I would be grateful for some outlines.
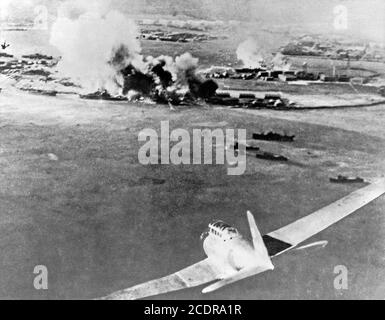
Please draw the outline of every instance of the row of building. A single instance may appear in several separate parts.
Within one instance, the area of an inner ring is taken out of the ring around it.
[[[343,74],[337,75],[334,71],[333,75],[327,75],[321,72],[317,73],[312,73],[305,70],[268,70],[263,68],[249,69],[250,68],[235,69],[227,68],[222,70],[217,70],[212,72],[206,73],[206,77],[210,78],[223,79],[227,78],[231,79],[248,80],[273,81],[291,82],[296,81],[312,81],[335,82],[341,82],[345,83],[352,82],[356,84],[362,84],[365,82],[364,78],[353,77]]]

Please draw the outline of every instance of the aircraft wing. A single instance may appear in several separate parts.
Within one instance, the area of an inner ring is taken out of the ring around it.
[[[291,249],[320,232],[341,220],[379,197],[385,193],[385,178],[375,182],[368,186],[358,190],[339,200],[317,211],[286,226],[270,233],[262,237],[264,243],[268,252],[269,257],[273,257]],[[220,272],[210,262],[208,258],[200,262],[168,276],[132,287],[112,294],[103,299],[126,300],[139,299],[188,288],[199,286],[219,279]],[[204,292],[211,292],[223,286],[256,274],[272,269],[270,265],[265,267],[253,268],[242,270],[228,278],[218,281],[204,290]],[[256,230],[251,230],[254,240],[260,239]],[[252,218],[253,225],[255,224]]]
[[[202,293],[209,293],[228,285],[246,278],[259,274],[269,270],[272,270],[272,268],[265,266],[262,266],[258,267],[253,267],[242,270],[229,277],[219,281],[211,285],[203,290]]]
[[[193,265],[168,276],[132,287],[127,289],[116,292],[102,299],[111,300],[134,300],[180,290],[182,289],[194,287],[211,282],[218,279],[219,272],[209,261],[209,259],[206,259]]]
[[[373,201],[385,193],[385,179],[380,179],[368,186],[358,190],[339,200],[317,211],[282,228],[272,232],[263,237],[266,246],[269,252],[270,256],[275,256],[288,250],[327,228],[353,213],[364,206]]]

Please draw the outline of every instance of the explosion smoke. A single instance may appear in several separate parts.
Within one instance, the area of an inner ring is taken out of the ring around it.
[[[152,72],[156,75],[158,76],[161,86],[165,89],[173,84],[173,77],[171,72],[164,69],[166,63],[163,59],[159,64],[155,65],[152,69]]]
[[[243,62],[244,66],[248,68],[253,68],[253,69],[261,67],[264,61],[263,53],[261,49],[255,40],[251,38],[250,38],[245,41],[241,43],[238,47],[236,52],[238,60]]]
[[[82,12],[83,7],[81,2],[75,4],[66,2],[61,8],[60,13],[52,28],[51,34],[50,43],[59,49],[63,58],[58,65],[59,71],[64,75],[70,77],[79,82],[84,89],[88,91],[104,88],[115,93],[119,90],[116,77],[117,71],[128,64],[133,64],[137,69],[143,68],[143,60],[140,54],[141,50],[140,44],[137,38],[139,33],[136,24],[120,13],[116,11],[111,11],[104,14],[103,5],[94,5],[90,11]],[[74,13],[69,8],[76,9],[75,19]],[[96,3],[103,4],[104,2],[97,1]],[[78,12],[82,13],[77,16]]]
[[[274,57],[270,54],[266,53],[258,44],[256,40],[252,38],[250,38],[240,44],[236,51],[238,60],[242,61],[245,67],[254,69],[259,68],[265,65],[271,66],[273,70],[277,70],[290,71],[291,65],[286,57],[282,53],[278,52]]]
[[[192,98],[207,98],[215,94],[219,86],[212,80],[205,81],[197,76],[198,59],[193,57],[189,52],[175,58],[175,60],[171,57],[162,56],[155,59],[151,57],[147,59],[147,72],[144,73],[136,69],[134,66],[130,65],[121,71],[124,79],[123,95],[131,91],[135,91],[145,95],[149,95],[159,101],[166,102],[170,102],[174,103],[176,100],[177,91],[188,91]]]
[[[212,80],[205,81],[197,76],[197,70],[199,59],[192,57],[190,53],[186,53],[176,58],[175,61],[176,69],[178,70],[179,78],[187,82],[191,95],[195,98],[207,98],[214,95],[219,86]]]
[[[96,1],[92,10],[83,12],[87,7],[81,0],[78,7],[71,1],[64,3],[60,11],[61,12],[52,29],[51,38],[51,43],[61,51],[62,59],[58,65],[58,69],[62,74],[79,82],[84,91],[90,92],[106,90],[113,95],[137,96],[137,93],[164,101],[170,102],[170,97],[175,95],[178,90],[188,89],[194,98],[204,98],[214,94],[218,87],[214,81],[204,81],[197,77],[198,60],[187,53],[175,58],[163,56],[157,58],[149,57],[144,59],[141,53],[141,47],[138,38],[139,31],[135,23],[117,11],[109,11],[105,1]]]
[[[278,70],[289,71],[291,68],[291,64],[288,60],[282,53],[278,52],[274,57],[271,62],[274,70]]]

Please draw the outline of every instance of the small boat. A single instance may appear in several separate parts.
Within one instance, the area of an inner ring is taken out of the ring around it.
[[[261,159],[275,161],[284,161],[284,162],[288,161],[288,158],[284,157],[285,156],[275,154],[268,152],[259,152],[256,154],[256,158]]]
[[[340,175],[336,178],[330,178],[330,182],[335,183],[363,183],[365,182],[364,179],[363,179],[359,177],[348,177]]]
[[[253,139],[258,140],[272,141],[289,142],[293,142],[295,138],[295,135],[283,135],[278,133],[272,132],[268,132],[266,133],[254,133],[253,135]]]
[[[127,101],[128,99],[127,97],[123,96],[113,96],[110,94],[105,90],[101,91],[97,91],[97,92],[84,95],[80,95],[81,100],[82,99],[93,100],[97,100],[116,101]]]

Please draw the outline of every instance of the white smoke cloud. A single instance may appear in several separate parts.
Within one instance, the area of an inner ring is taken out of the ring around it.
[[[238,60],[243,62],[241,63],[243,63],[245,67],[252,68],[256,68],[260,67],[264,60],[263,52],[257,42],[257,41],[252,38],[250,38],[245,41],[241,43],[238,47],[236,52]]]
[[[58,18],[52,27],[50,43],[61,51],[62,57],[58,65],[58,70],[62,76],[68,77],[81,85],[85,92],[93,92],[103,88],[113,95],[132,93],[133,90],[139,91],[143,88],[143,94],[153,84],[162,90],[165,84],[170,82],[166,75],[152,70],[155,66],[161,64],[164,72],[168,71],[172,78],[171,84],[167,84],[167,90],[177,90],[183,87],[187,87],[192,80],[200,84],[196,77],[196,70],[198,66],[198,59],[187,53],[175,58],[167,56],[163,56],[156,58],[150,57],[144,58],[141,54],[140,33],[136,23],[120,12],[115,10],[110,10],[110,1],[99,0],[92,4],[84,0],[78,1],[70,0],[63,3],[59,10]]]
[[[141,48],[138,38],[139,31],[135,23],[119,12],[108,10],[110,1],[76,1],[71,0],[64,3],[59,9],[59,15],[52,27],[50,43],[60,50],[62,58],[58,65],[59,72],[79,82],[86,91],[96,90],[101,88],[106,89],[113,93],[118,93],[119,87],[116,82],[117,69],[130,63],[139,69],[143,67],[143,59],[140,54]],[[110,63],[117,50],[125,53],[120,56],[120,63]]]
[[[176,67],[180,70],[183,70],[196,69],[198,66],[199,59],[198,58],[194,58],[190,53],[186,52],[180,56],[176,57],[175,62]]]
[[[274,57],[271,62],[272,62],[273,68],[274,70],[278,70],[289,71],[291,68],[291,64],[288,59],[288,58],[283,55],[282,53],[278,52]]]
[[[179,84],[184,85],[188,83],[188,79],[192,79],[191,78],[196,76],[196,71],[198,67],[199,60],[198,58],[194,58],[189,52],[187,52],[183,54],[182,55],[175,58],[175,64],[174,68],[175,68],[177,76],[177,81]]]
[[[199,59],[194,57],[188,52],[174,58],[170,56],[163,55],[156,58],[151,57],[147,57],[146,60],[147,64],[152,66],[156,65],[162,61],[165,63],[163,69],[171,73],[174,83],[173,88],[180,88],[187,87],[188,83],[188,78],[194,76],[198,67]]]
[[[248,68],[257,68],[263,65],[273,68],[275,70],[282,70],[287,71],[291,69],[291,64],[287,57],[279,52],[273,56],[270,50],[264,48],[264,46],[260,45],[257,40],[253,38],[250,38],[240,44],[236,52],[238,60],[243,62],[244,66]]]

